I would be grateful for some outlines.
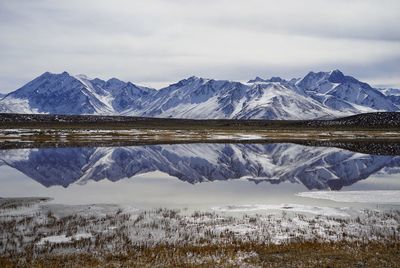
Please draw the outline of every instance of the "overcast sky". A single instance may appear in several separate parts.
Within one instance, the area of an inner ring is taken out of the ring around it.
[[[348,74],[377,86],[391,86],[400,87],[400,33],[399,20],[400,0],[281,0],[277,1],[255,0],[137,0],[115,1],[89,0],[34,0],[0,0],[0,92],[10,92],[46,71],[58,73],[65,70],[73,74],[83,73],[91,77],[106,79],[114,77],[149,86],[159,87],[192,75],[220,79],[247,80],[256,76],[266,77],[277,76],[287,78],[304,76],[308,71],[339,69]]]

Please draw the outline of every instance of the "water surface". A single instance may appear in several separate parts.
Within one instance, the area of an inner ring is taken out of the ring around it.
[[[157,145],[123,147],[14,149],[0,151],[0,197],[15,197],[36,196],[53,198],[53,203],[74,204],[114,203],[145,207],[174,207],[194,209],[229,206],[297,204],[309,206],[345,207],[363,208],[398,207],[400,200],[387,202],[377,199],[366,202],[339,202],[326,199],[319,199],[300,197],[298,193],[312,191],[363,191],[367,196],[369,191],[400,191],[400,156],[372,155],[354,152],[333,147],[316,147],[285,143],[286,144],[191,144]]]

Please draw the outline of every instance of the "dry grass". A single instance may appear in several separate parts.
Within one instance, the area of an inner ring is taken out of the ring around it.
[[[16,209],[22,207],[28,207],[33,205],[37,203],[49,201],[49,198],[26,197],[21,197],[23,198],[0,198],[0,212],[1,210],[5,210]]]
[[[386,243],[373,242],[365,243],[346,242],[326,243],[312,242],[294,243],[279,245],[266,245],[254,243],[243,243],[239,242],[232,244],[213,244],[200,246],[190,245],[182,245],[178,246],[162,245],[151,247],[133,247],[127,252],[123,254],[89,254],[85,253],[63,254],[46,254],[35,257],[26,255],[18,255],[7,257],[0,257],[0,267],[240,267],[372,267],[397,267],[400,262],[400,242]]]
[[[140,210],[128,214],[118,207],[107,207],[106,213],[98,213],[102,207],[90,206],[90,210],[79,207],[75,210],[55,205],[35,210],[29,215],[14,213],[8,209],[0,215],[0,267],[183,267],[237,267],[283,267],[394,267],[400,261],[400,212],[396,210],[382,212],[365,210],[361,215],[353,218],[318,216],[309,217],[299,214],[244,214],[238,217],[205,211],[184,212],[180,210],[166,209]],[[54,243],[47,242],[41,243],[43,238],[62,235],[70,237],[70,241]],[[87,238],[73,239],[74,235],[82,233],[91,234]],[[276,241],[275,236],[287,237]],[[96,211],[93,215],[87,212]],[[237,231],[245,228],[245,232]]]

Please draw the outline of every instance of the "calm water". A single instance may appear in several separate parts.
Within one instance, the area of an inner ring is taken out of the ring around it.
[[[0,150],[0,197],[20,197],[29,196],[52,197],[53,203],[76,204],[110,203],[127,204],[142,207],[170,207],[209,208],[217,206],[238,205],[267,205],[294,204],[335,207],[373,207],[400,206],[400,201],[391,197],[390,201],[385,202],[385,192],[380,196],[362,203],[333,201],[329,200],[301,197],[295,194],[311,191],[332,191],[333,194],[346,191],[360,191],[367,196],[374,190],[400,191],[400,156],[379,156],[357,153],[336,148],[322,147],[313,147],[291,144],[182,144],[178,145],[163,145],[99,148],[59,148]]]

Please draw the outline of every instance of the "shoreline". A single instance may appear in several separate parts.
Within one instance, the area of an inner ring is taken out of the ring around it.
[[[113,131],[99,130],[95,131],[72,130],[57,130],[51,129],[47,130],[29,129],[10,129],[0,130],[0,150],[39,148],[88,147],[111,147],[134,146],[160,145],[167,144],[190,144],[201,143],[226,144],[230,143],[255,144],[290,143],[301,145],[317,147],[334,147],[355,152],[378,155],[400,155],[400,133],[376,131],[362,131],[354,132],[350,131],[343,133],[342,131],[332,132],[315,132],[317,131],[299,132],[256,131],[250,132],[228,132],[194,131],[186,132],[182,130],[161,130],[157,131],[141,130],[134,129],[122,131],[117,130]]]

